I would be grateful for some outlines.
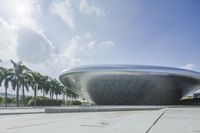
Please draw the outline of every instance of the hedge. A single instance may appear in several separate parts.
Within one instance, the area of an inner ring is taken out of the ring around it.
[[[60,106],[65,102],[63,100],[59,100],[51,99],[44,97],[37,97],[36,100],[36,106]],[[28,105],[30,106],[34,106],[35,104],[35,99],[33,98],[29,100]]]
[[[59,100],[51,99],[44,97],[37,97],[36,100],[36,106],[54,106],[69,105],[80,105],[84,104],[82,102],[77,100],[73,101],[69,101]],[[22,97],[21,97],[19,102],[23,105],[24,103],[24,106],[35,106],[35,101],[34,97],[30,96],[26,96],[24,100],[25,101],[22,101]],[[9,105],[14,104],[15,106],[16,102],[16,98],[9,98],[8,96],[7,101],[8,106],[11,106]],[[3,105],[4,103],[4,98],[2,97],[0,97],[0,104]]]

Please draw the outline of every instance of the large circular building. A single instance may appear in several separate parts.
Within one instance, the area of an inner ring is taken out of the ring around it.
[[[182,98],[188,94],[194,92],[200,88],[200,73],[194,71],[176,68],[152,66],[128,65],[102,65],[98,66],[91,66],[77,67],[69,69],[64,71],[60,77],[61,82],[68,87],[74,91],[78,94],[85,98],[90,102],[100,105],[166,105],[175,104]]]

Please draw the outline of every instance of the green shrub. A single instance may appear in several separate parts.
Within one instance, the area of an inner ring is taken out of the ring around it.
[[[34,98],[31,96],[26,96],[24,100],[24,105],[28,105],[28,102],[32,99]]]
[[[16,102],[15,98],[13,98],[7,97],[7,105],[10,106],[11,104],[15,104],[15,100]],[[4,97],[0,97],[0,104],[5,104],[5,98]]]
[[[16,99],[15,101],[16,98],[11,98],[7,97],[7,104],[11,105],[9,104],[15,104],[16,103]]]
[[[64,105],[71,105],[71,102],[73,101],[65,101]]]
[[[0,97],[0,104],[3,104],[4,98],[2,97]]]
[[[82,102],[77,100],[75,101],[67,101],[66,100],[65,105],[82,105]]]
[[[51,99],[44,97],[37,97],[36,100],[36,105],[39,106],[60,106],[65,102],[63,100],[59,100]],[[28,105],[30,106],[34,106],[35,104],[35,99],[33,98],[29,100]]]
[[[72,101],[71,105],[81,105],[82,104],[81,101],[75,100],[77,101]]]

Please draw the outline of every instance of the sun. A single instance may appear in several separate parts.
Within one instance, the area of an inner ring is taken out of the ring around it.
[[[13,8],[15,12],[16,16],[21,18],[26,17],[29,13],[30,12],[28,7],[27,4],[21,1],[15,1],[14,6],[13,4]]]
[[[35,18],[37,16],[37,12],[36,12],[38,9],[38,7],[34,5],[37,5],[36,2],[29,0],[22,0],[12,1],[8,0],[7,3],[7,4],[12,15],[11,14],[12,21],[13,19],[15,23],[16,22],[21,25],[29,27],[33,27],[33,28],[37,27],[36,21]]]

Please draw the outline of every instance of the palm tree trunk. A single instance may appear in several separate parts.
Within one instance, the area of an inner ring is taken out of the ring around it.
[[[23,85],[22,92],[22,96],[23,106],[25,106],[25,92],[24,87]]]
[[[34,100],[35,98],[34,106],[36,106],[36,94],[37,96],[36,91],[36,87],[34,87]]]
[[[52,91],[51,92],[51,99],[53,99],[53,95],[54,95]]]
[[[43,97],[45,97],[45,90],[43,88]]]
[[[5,88],[5,107],[7,107],[7,88]]]
[[[17,107],[19,107],[19,86],[17,82],[16,96],[17,103]]]

